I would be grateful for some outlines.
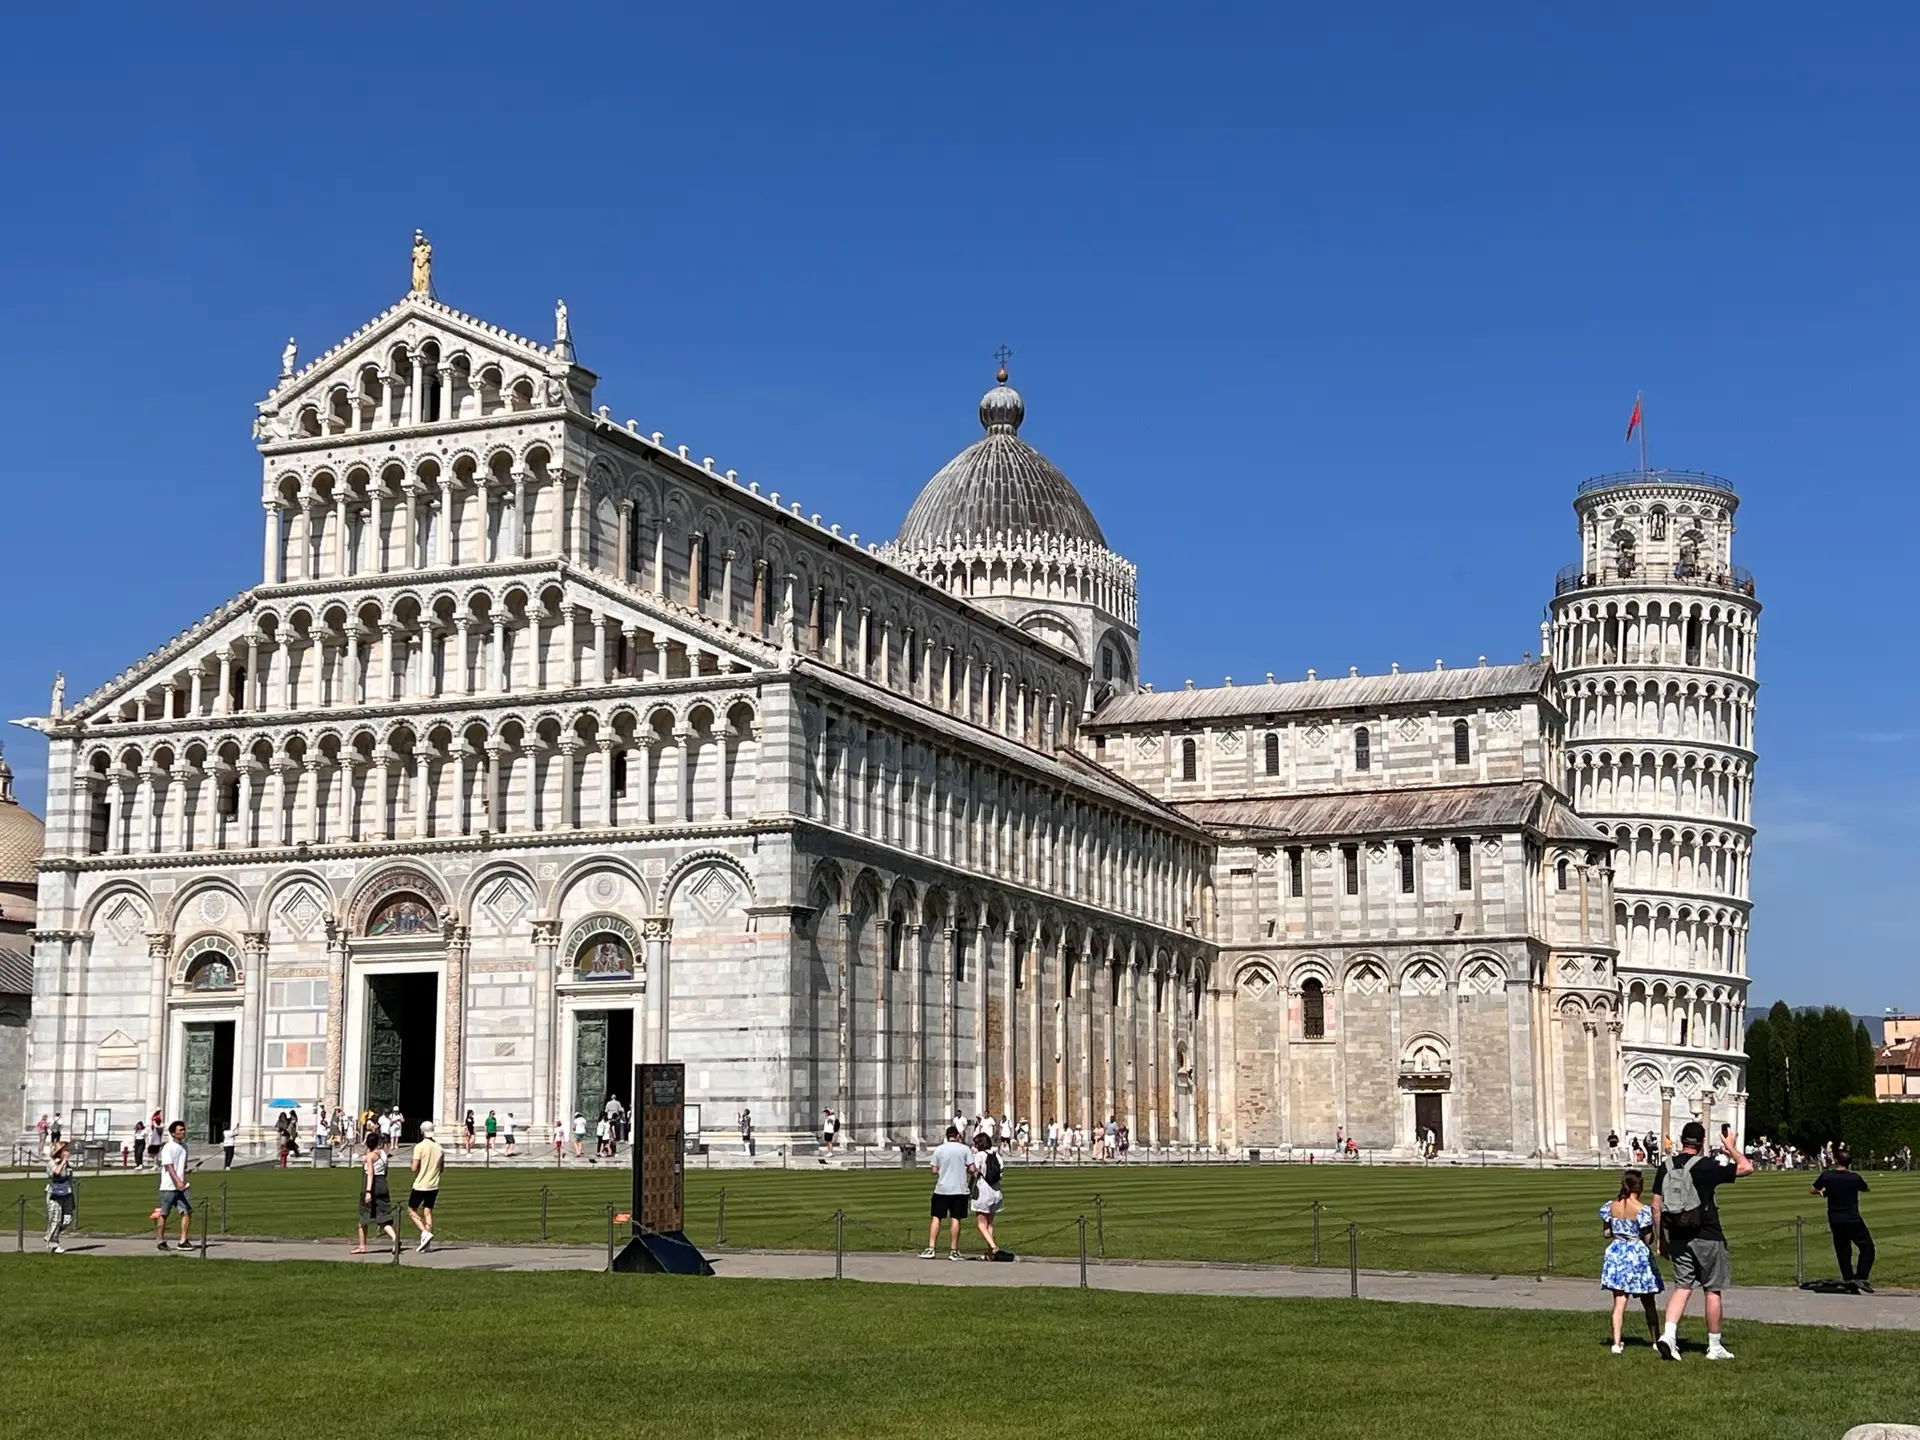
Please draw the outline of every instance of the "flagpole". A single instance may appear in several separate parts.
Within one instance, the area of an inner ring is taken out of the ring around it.
[[[1643,482],[1647,479],[1649,472],[1648,467],[1646,429],[1644,413],[1644,392],[1637,392],[1636,410],[1639,415],[1639,432]]]

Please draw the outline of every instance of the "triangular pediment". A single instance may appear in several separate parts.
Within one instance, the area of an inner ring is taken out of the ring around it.
[[[435,370],[449,366],[465,384],[484,378],[489,391],[507,397],[523,386],[533,409],[562,404],[585,409],[597,376],[572,361],[570,343],[544,344],[463,312],[427,295],[411,293],[308,362],[302,363],[291,349],[282,362],[293,364],[259,405],[258,437],[269,444],[310,438],[300,419],[309,410],[323,433],[335,433],[328,422],[340,413],[342,396],[358,407],[380,402],[387,376],[407,382],[416,357],[428,356]],[[357,421],[346,429],[359,430]]]

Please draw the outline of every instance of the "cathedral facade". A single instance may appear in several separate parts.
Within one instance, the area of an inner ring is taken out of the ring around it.
[[[255,422],[263,468],[261,581],[90,694],[31,722],[51,745],[23,1126],[40,1113],[182,1114],[196,1142],[269,1127],[278,1108],[401,1106],[411,1121],[491,1113],[534,1131],[628,1093],[635,1061],[684,1060],[694,1126],[731,1135],[744,1109],[768,1143],[805,1139],[829,1106],[855,1143],[927,1143],[955,1112],[1093,1125],[1117,1116],[1141,1144],[1322,1149],[1341,1131],[1369,1146],[1580,1156],[1627,1119],[1623,1044],[1652,1047],[1664,1087],[1701,1047],[1737,1047],[1739,993],[1725,980],[1719,1026],[1674,1031],[1676,951],[1635,948],[1637,905],[1614,895],[1615,847],[1645,809],[1596,825],[1570,800],[1573,660],[1158,694],[1141,686],[1136,579],[1067,478],[1019,436],[1025,406],[1004,375],[979,404],[983,434],[926,485],[892,542],[876,546],[598,406],[560,307],[551,343],[530,341],[438,302],[422,254],[405,298],[304,367],[291,347]],[[1720,1048],[1676,1103],[1738,1105],[1738,1055]]]

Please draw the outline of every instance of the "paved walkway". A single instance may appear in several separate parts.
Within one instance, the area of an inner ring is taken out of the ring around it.
[[[1089,1288],[1149,1294],[1343,1298],[1351,1293],[1346,1270],[1165,1262],[1088,1264]],[[1605,1300],[1591,1279],[1469,1276],[1364,1270],[1359,1273],[1360,1296],[1369,1300],[1492,1308],[1604,1313]],[[1828,1295],[1788,1288],[1752,1287],[1729,1290],[1725,1304],[1731,1319],[1855,1329],[1920,1330],[1920,1293],[1908,1291],[1864,1296]],[[881,1253],[848,1252],[841,1263],[845,1279],[879,1283],[957,1286],[1070,1288],[1079,1285],[1079,1266],[1072,1260],[1030,1259],[999,1265]],[[409,1268],[520,1272],[605,1270],[605,1247],[550,1245],[505,1246],[452,1242],[423,1255],[408,1245],[399,1262]],[[324,1261],[392,1265],[391,1251],[355,1256],[346,1241],[222,1239],[208,1245],[207,1259],[269,1261]],[[832,1253],[720,1250],[708,1255],[722,1277],[801,1280],[832,1277],[835,1265]],[[169,1264],[197,1263],[200,1254],[159,1256],[148,1238],[82,1236],[70,1241],[68,1255],[146,1257]]]

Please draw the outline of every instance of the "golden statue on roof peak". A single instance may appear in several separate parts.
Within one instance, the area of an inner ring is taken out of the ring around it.
[[[431,277],[432,247],[422,231],[416,228],[411,255],[411,293],[423,295],[431,295]]]

